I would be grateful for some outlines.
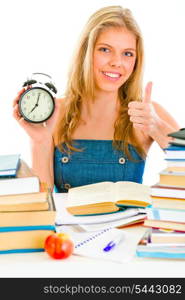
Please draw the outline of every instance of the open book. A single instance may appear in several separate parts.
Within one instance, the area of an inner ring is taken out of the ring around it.
[[[146,207],[151,204],[150,193],[150,187],[138,183],[125,181],[120,181],[115,183],[113,182],[102,182],[69,189],[68,196],[68,203],[66,207],[69,212],[74,215],[83,215],[98,214],[116,212],[121,208],[128,207]]]

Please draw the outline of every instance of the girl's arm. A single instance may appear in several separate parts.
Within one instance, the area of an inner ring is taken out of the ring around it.
[[[25,131],[29,137],[31,145],[31,149],[32,169],[35,175],[39,177],[41,183],[43,182],[47,184],[53,190],[54,182],[53,161],[54,147],[53,136],[53,131],[56,123],[59,116],[60,112],[61,99],[55,99],[55,110],[53,114],[50,119],[48,119],[46,123],[36,124],[30,123],[24,120],[19,113],[18,104],[20,97],[20,95],[24,92],[23,88],[18,94],[13,103],[13,115],[19,124]]]
[[[52,137],[47,142],[45,141],[38,144],[31,140],[31,151],[32,169],[35,175],[36,174],[39,178],[41,183],[43,182],[48,184],[46,185],[52,189],[53,189],[54,185],[54,178],[53,163],[54,145]]]
[[[172,139],[172,138],[167,136],[169,133],[177,131],[181,128],[180,127],[174,118],[159,104],[155,102],[152,102],[153,105],[155,110],[158,117],[157,118],[156,124],[150,134],[151,138],[157,142],[161,148],[165,148]]]

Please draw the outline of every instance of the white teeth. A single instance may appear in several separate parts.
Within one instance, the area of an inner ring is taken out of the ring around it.
[[[119,78],[120,76],[120,74],[111,73],[105,72],[103,72],[104,74],[110,77],[115,78]]]

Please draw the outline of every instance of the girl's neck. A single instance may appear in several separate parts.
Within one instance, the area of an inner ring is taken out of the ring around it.
[[[110,92],[98,90],[96,88],[94,95],[94,99],[91,100],[91,102],[102,103],[103,103],[103,102],[108,104],[109,103],[116,103],[118,99],[118,95],[117,91]]]
[[[82,110],[83,112],[90,117],[97,117],[101,115],[109,115],[110,118],[118,112],[119,106],[119,102],[118,95],[114,93],[98,93],[96,92],[94,99],[92,99],[85,101]]]

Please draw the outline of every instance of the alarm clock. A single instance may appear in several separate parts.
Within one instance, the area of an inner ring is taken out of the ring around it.
[[[29,78],[25,83],[24,81],[23,87],[28,87],[23,94],[21,94],[19,101],[19,111],[22,117],[27,121],[33,123],[42,123],[49,119],[53,113],[55,106],[54,97],[57,92],[57,90],[54,85],[51,78],[48,74],[42,73],[33,73],[30,80]],[[39,80],[41,76],[42,80]]]

